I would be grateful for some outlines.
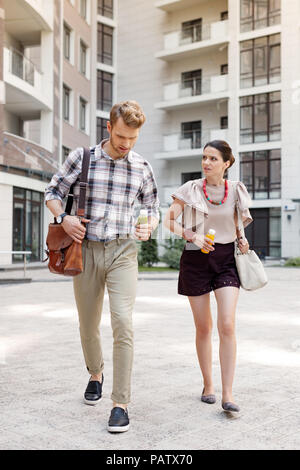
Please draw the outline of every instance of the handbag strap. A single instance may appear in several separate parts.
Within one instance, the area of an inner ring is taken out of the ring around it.
[[[237,213],[238,221],[238,228],[244,238],[245,238],[245,234],[244,227],[241,215],[239,208],[237,195],[236,184],[235,187],[235,205]],[[238,243],[237,240],[235,244],[236,248],[236,253],[238,254],[239,250],[240,251],[238,247]]]
[[[84,217],[85,211],[85,205],[86,191],[88,184],[87,182],[90,159],[90,150],[84,147],[83,150],[82,171],[80,176],[79,189],[79,198],[77,211],[76,215],[80,217]],[[73,202],[75,181],[70,188],[67,200],[65,211],[68,215],[71,213]]]
[[[245,234],[244,227],[241,215],[239,208],[237,195],[236,184],[235,186],[235,205],[237,213],[238,219],[238,228],[241,233],[245,239]]]

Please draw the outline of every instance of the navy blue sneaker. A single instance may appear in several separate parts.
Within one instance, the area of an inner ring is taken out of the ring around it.
[[[130,425],[129,422],[128,409],[124,410],[123,408],[119,407],[114,407],[111,412],[110,418],[108,424],[108,428],[107,426],[108,431],[113,433],[124,432],[128,430]]]
[[[104,381],[104,377],[102,373],[102,382],[98,381],[90,380],[85,391],[84,396],[84,402],[89,405],[95,405],[101,401],[102,397],[102,386]]]

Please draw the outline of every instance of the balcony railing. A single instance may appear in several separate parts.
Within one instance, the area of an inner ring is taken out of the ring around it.
[[[37,68],[33,62],[32,62],[19,51],[11,46],[5,46],[6,52],[9,58],[9,72],[28,83],[32,86],[35,86],[37,80],[39,79],[36,77],[41,75],[41,73]]]
[[[194,25],[183,29],[185,30],[171,32],[164,35],[164,50],[173,49],[178,47],[192,44],[198,42],[209,40],[222,40],[226,39],[228,31],[228,20],[224,20],[226,21],[221,21],[209,23],[205,23],[201,25]]]
[[[174,152],[182,150],[188,150],[200,149],[208,142],[214,140],[227,140],[228,136],[228,129],[202,129],[204,130],[199,130],[181,133],[175,133],[164,135],[163,142],[163,152]]]
[[[174,100],[187,97],[198,96],[203,94],[216,93],[223,92],[228,90],[228,75],[215,75],[217,76],[206,77],[194,79],[182,82],[174,82],[164,85],[163,96],[164,101]]]

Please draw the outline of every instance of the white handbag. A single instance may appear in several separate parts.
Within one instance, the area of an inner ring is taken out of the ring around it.
[[[239,276],[242,288],[246,290],[251,291],[258,289],[265,286],[268,281],[267,276],[265,270],[261,261],[257,255],[254,250],[249,249],[247,253],[242,254],[238,247],[238,242],[239,241],[235,240],[235,249],[234,253],[236,264],[237,269]],[[245,237],[244,227],[239,209],[238,204],[236,204],[238,219],[238,227],[244,239]]]

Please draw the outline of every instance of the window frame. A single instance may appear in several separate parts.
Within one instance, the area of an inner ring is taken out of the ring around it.
[[[240,87],[241,89],[254,87],[259,86],[264,86],[269,84],[278,83],[281,81],[281,63],[279,69],[279,79],[276,81],[272,81],[271,58],[271,49],[279,47],[280,61],[281,62],[281,36],[280,32],[275,34],[246,40],[240,42]],[[263,47],[266,54],[267,65],[266,68],[267,72],[265,77],[262,75],[260,76],[255,73],[255,53],[258,49]],[[242,74],[242,55],[251,52],[251,76],[243,79],[243,75],[248,75],[248,73]],[[266,83],[262,84],[256,84],[256,80],[263,77],[266,78]],[[263,39],[266,38],[266,45],[260,46],[257,42]],[[243,80],[251,80],[251,85],[247,85],[243,86]],[[249,42],[249,47],[242,50],[242,45]],[[276,42],[272,42],[272,39],[278,35],[278,39]]]
[[[270,9],[270,4],[272,0],[267,0],[267,15],[265,18],[255,19],[255,2],[258,0],[244,0],[249,2],[250,8],[250,15],[246,17],[242,17],[243,1],[241,0],[240,5],[240,31],[241,33],[255,30],[260,29],[278,24],[280,24],[281,20],[281,0],[280,3],[280,8],[273,10]],[[256,27],[256,22],[266,20],[266,26],[262,26]],[[243,25],[250,23],[250,28],[243,29]],[[277,16],[279,16],[276,22],[271,21]]]
[[[71,123],[71,88],[69,87],[65,84],[63,84],[63,118],[65,122]],[[67,117],[65,112],[67,109]],[[67,102],[65,100],[67,97]],[[67,103],[67,108],[66,109],[66,105]]]
[[[104,64],[108,65],[113,66],[114,40],[114,28],[111,27],[100,22],[98,22],[97,27],[97,61]],[[105,38],[110,38],[111,47],[111,51],[107,52],[104,47],[105,43]]]
[[[99,15],[113,19],[114,15],[114,4],[113,0],[111,0],[112,5],[111,7],[106,4],[106,1],[108,0],[98,0],[97,7],[97,11]]]
[[[103,71],[101,70],[97,70],[97,109],[99,109],[105,111],[110,111],[113,101],[113,87],[114,75],[108,72]],[[104,92],[105,86],[104,88],[105,83],[110,83],[111,97],[109,100],[104,99]],[[99,81],[101,84],[101,99],[99,96]],[[108,75],[110,79],[109,81],[108,79]]]
[[[274,104],[279,103],[281,108],[281,92],[277,90],[277,92],[264,93],[245,96],[240,98],[240,145],[251,143],[267,142],[277,140],[281,140],[281,118],[280,120],[280,124],[270,124],[271,108]],[[255,111],[257,107],[263,105],[261,104],[266,104],[267,128],[266,132],[267,136],[266,140],[258,140],[257,136],[264,132],[257,132],[255,129],[256,120],[255,119]],[[242,129],[242,109],[247,108],[251,109],[251,127],[249,128]],[[277,131],[272,129],[275,125],[279,127],[277,132],[280,132],[280,139],[272,139],[272,130],[274,134]],[[257,103],[255,101],[256,97],[260,97],[261,96],[266,96],[265,102],[261,102]],[[272,100],[271,98],[273,94],[278,94],[280,97],[280,99],[276,99]],[[244,136],[249,135],[251,140],[242,142]],[[251,103],[241,104],[244,99],[248,99],[252,101]],[[281,109],[280,111],[280,119],[281,117]],[[249,130],[249,132],[242,132]]]
[[[100,117],[97,117],[96,122],[96,128],[97,142],[98,144],[102,141],[107,138],[109,138],[109,134],[107,130],[107,124],[106,124],[109,119],[105,119]]]
[[[88,103],[86,99],[81,96],[79,96],[79,130],[85,133],[88,133],[87,112],[88,110]],[[84,121],[84,126],[82,126],[82,116]]]
[[[251,179],[252,183],[251,185],[244,181],[244,183],[252,199],[255,200],[280,199],[282,196],[282,185],[281,162],[282,159],[281,154],[281,150],[280,148],[274,149],[255,151],[240,152],[240,169],[241,181],[243,181],[243,165],[247,164],[251,166]],[[256,189],[255,185],[256,181],[255,162],[259,160],[255,159],[256,154],[260,153],[264,152],[266,156],[264,160],[267,164],[267,175],[266,177],[268,182],[266,190],[265,187],[261,190]],[[271,182],[271,162],[275,161],[280,161],[280,182]],[[257,194],[267,192],[267,197],[264,198],[256,197]],[[281,195],[272,198],[272,190],[278,191]],[[277,152],[280,154],[277,156],[273,156],[271,152]],[[242,159],[242,155],[247,156],[247,159]]]
[[[70,62],[71,62],[71,37],[72,31],[70,27],[64,22],[63,28],[64,28],[63,46],[64,54],[64,58]]]
[[[200,120],[195,121],[181,122],[181,139],[186,139],[191,137],[192,141],[191,149],[200,149],[202,145],[202,123],[203,122]],[[200,136],[196,136],[198,132]],[[190,129],[187,128],[190,127]],[[191,136],[188,135],[191,134]]]

